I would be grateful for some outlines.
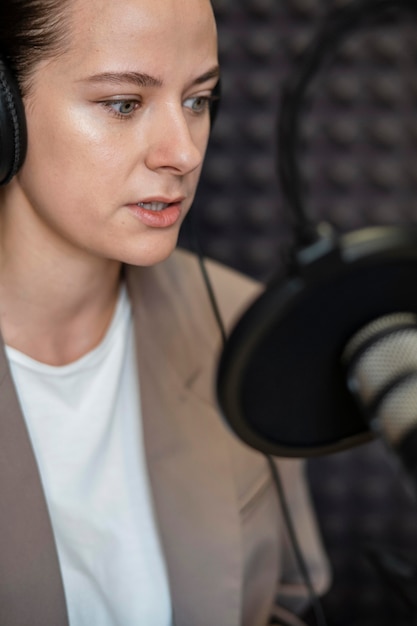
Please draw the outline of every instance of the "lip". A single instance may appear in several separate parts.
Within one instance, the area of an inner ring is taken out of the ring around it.
[[[154,196],[141,199],[136,203],[128,204],[129,211],[141,222],[145,225],[151,228],[168,228],[175,225],[180,219],[183,213],[183,207],[184,197],[180,197],[170,198],[166,196]],[[167,207],[159,211],[153,211],[138,205],[152,203],[154,202],[167,204]]]
[[[146,204],[155,202],[159,203],[170,204],[180,204],[185,200],[184,196],[181,196],[170,198],[166,196],[155,196],[151,197],[145,198],[139,200],[136,204],[140,204],[141,203]]]

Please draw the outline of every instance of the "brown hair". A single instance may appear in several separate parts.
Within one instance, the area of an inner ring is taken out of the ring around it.
[[[68,44],[70,13],[68,7],[70,0],[0,0],[0,53],[17,79],[23,95],[30,89],[30,79],[36,64],[43,60],[57,55],[65,51]]]

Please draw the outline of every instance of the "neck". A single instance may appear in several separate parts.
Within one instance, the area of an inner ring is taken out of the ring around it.
[[[68,250],[47,238],[42,241],[32,239],[29,230],[10,227],[3,213],[0,225],[0,329],[6,344],[39,361],[54,365],[64,365],[79,358],[97,346],[103,337],[112,318],[120,287],[121,266],[119,262]]]

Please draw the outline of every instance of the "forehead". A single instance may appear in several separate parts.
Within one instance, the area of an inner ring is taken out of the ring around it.
[[[84,64],[107,63],[155,63],[155,71],[160,71],[157,63],[171,61],[172,68],[180,69],[182,62],[198,64],[213,62],[217,55],[216,29],[210,0],[73,0],[72,5],[71,28],[68,53],[65,54],[67,63],[76,65],[82,60]],[[150,71],[151,67],[141,68]]]

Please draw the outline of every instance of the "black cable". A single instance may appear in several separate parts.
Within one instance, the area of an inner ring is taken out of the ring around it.
[[[197,231],[196,220],[194,210],[193,208],[189,213],[187,219],[187,225],[189,228],[189,236],[190,244],[196,255],[199,263],[200,269],[215,319],[221,335],[223,348],[225,346],[227,338],[226,331],[212,284],[205,264],[204,255],[202,251]]]
[[[198,257],[200,268],[210,301],[211,306],[221,335],[223,347],[225,345],[227,338],[225,329],[221,315],[218,305],[207,270],[204,259],[200,254]]]
[[[308,592],[310,601],[317,621],[317,626],[326,626],[326,620],[318,596],[315,591],[311,581],[306,563],[296,535],[289,508],[278,469],[271,456],[264,455],[270,468],[271,474],[283,515],[284,521],[288,534],[300,572]],[[196,254],[204,283],[217,324],[221,335],[223,347],[226,345],[227,337],[225,326],[221,316],[220,310],[205,262],[199,241],[193,212],[191,211],[188,217],[188,224],[190,228],[190,242]]]
[[[285,493],[279,471],[273,458],[269,455],[265,455],[268,462],[276,490],[278,494],[285,523],[297,563],[298,567],[308,591],[310,601],[316,620],[317,626],[328,626],[321,603],[312,583],[308,568],[305,561],[296,533]]]

